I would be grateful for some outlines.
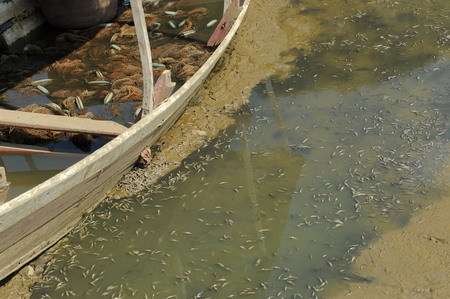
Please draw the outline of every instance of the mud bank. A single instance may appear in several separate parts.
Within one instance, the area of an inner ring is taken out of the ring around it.
[[[370,279],[371,283],[350,283],[343,288],[342,292],[329,298],[450,298],[450,224],[448,217],[450,210],[450,196],[441,201],[427,208],[419,214],[412,218],[411,222],[404,228],[386,233],[382,238],[370,245],[368,249],[362,251],[360,256],[356,259],[353,269],[354,273]]]

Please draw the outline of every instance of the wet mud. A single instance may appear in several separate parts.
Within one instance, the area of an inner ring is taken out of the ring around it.
[[[431,206],[427,207],[419,215],[415,216],[407,226],[398,230],[388,232],[362,252],[353,265],[353,272],[363,277],[367,277],[370,282],[364,283],[353,282],[343,287],[340,293],[336,295],[330,295],[331,298],[450,298],[450,285],[448,280],[450,276],[450,223],[447,216],[450,212],[450,196]]]

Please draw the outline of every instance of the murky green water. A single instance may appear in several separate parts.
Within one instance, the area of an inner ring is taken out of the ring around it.
[[[220,298],[246,296],[252,298],[301,298],[320,297],[328,286],[349,281],[370,281],[370,277],[357,277],[350,272],[350,265],[358,251],[383,232],[406,224],[413,212],[440,199],[448,189],[450,177],[441,171],[450,161],[450,93],[449,28],[448,1],[347,1],[297,1],[279,12],[281,16],[294,13],[322,20],[312,52],[292,49],[299,57],[294,63],[296,72],[283,83],[272,77],[254,87],[249,103],[236,117],[237,123],[184,162],[183,166],[137,197],[105,202],[53,253],[54,263],[47,269],[44,281],[34,287],[33,297],[73,295],[78,297],[161,298]]]

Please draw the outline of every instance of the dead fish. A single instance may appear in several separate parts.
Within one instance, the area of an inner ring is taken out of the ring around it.
[[[116,50],[121,51],[121,50],[120,46],[119,46],[115,44],[111,44],[110,47]]]
[[[188,31],[182,32],[177,36],[184,38],[189,36],[190,35],[194,34],[197,31],[193,30],[186,30]]]
[[[50,84],[53,80],[54,79],[39,79],[41,80],[36,80],[31,83],[32,86],[39,86],[37,85],[44,86]]]
[[[110,40],[110,43],[114,43],[117,39],[119,36],[119,35],[120,34],[117,33],[113,34],[113,35]]]
[[[175,16],[177,13],[173,11],[165,11],[164,14],[168,16]]]
[[[109,81],[103,80],[96,80],[92,81],[88,81],[87,84],[92,85],[111,85],[113,84]]]
[[[49,103],[48,103],[44,105],[43,106],[51,110],[52,110],[52,112],[62,115],[64,114],[61,107],[58,104],[51,102]]]
[[[102,71],[96,70],[95,73],[98,78],[102,80],[104,79],[104,75],[100,72]]]
[[[80,97],[78,96],[76,96],[75,99],[78,109],[80,110],[84,109],[84,106],[82,101]]]
[[[136,109],[134,113],[134,117],[137,118],[138,118],[138,117],[140,114],[142,110],[142,107],[140,107]]]
[[[114,94],[113,92],[109,92],[105,97],[103,103],[104,105],[108,103],[112,100]]]
[[[41,85],[36,85],[36,88],[44,94],[47,95],[51,94],[50,93],[46,88]]]
[[[154,62],[152,63],[152,67],[156,67],[154,68],[161,67],[165,67],[165,65],[163,64],[158,63]]]
[[[211,21],[207,23],[206,28],[210,28],[215,25],[218,21],[217,19],[213,19],[215,20],[211,20]]]
[[[168,22],[169,27],[174,28],[172,29],[176,29],[178,27],[171,21]]]
[[[182,21],[178,24],[178,26],[179,28],[183,26],[187,21],[187,19],[186,19]]]

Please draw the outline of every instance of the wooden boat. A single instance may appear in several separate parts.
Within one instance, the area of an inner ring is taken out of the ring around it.
[[[182,86],[172,95],[151,111],[135,124],[105,145],[85,158],[35,187],[11,200],[0,205],[0,279],[4,278],[18,269],[59,240],[68,232],[88,213],[95,208],[107,193],[134,164],[144,148],[153,144],[163,133],[167,131],[182,113],[190,99],[206,78],[224,52],[242,21],[249,4],[249,0],[245,0],[233,24],[220,44],[201,68]],[[148,63],[151,58],[145,45],[148,41],[141,2],[135,0],[131,2],[136,29],[138,35],[144,78],[148,75]],[[153,105],[152,101],[146,102],[153,92],[144,85],[144,108]],[[224,19],[215,30],[219,31],[230,25],[230,15],[224,14]],[[151,76],[150,84],[153,85]]]

